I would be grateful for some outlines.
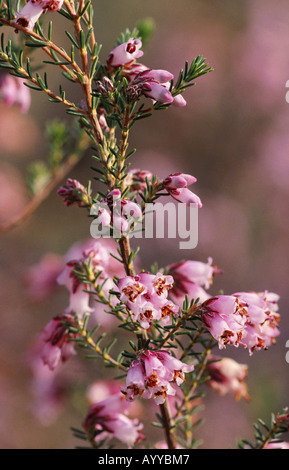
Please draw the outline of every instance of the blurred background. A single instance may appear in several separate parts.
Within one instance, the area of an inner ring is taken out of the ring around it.
[[[289,10],[287,1],[253,0],[214,0],[143,1],[139,0],[94,0],[97,41],[102,44],[101,59],[105,61],[121,32],[145,18],[151,18],[155,25],[155,31],[142,59],[148,67],[167,69],[177,76],[186,61],[202,54],[214,71],[198,79],[196,86],[188,89],[185,95],[188,105],[184,108],[172,108],[136,125],[130,141],[130,149],[137,148],[133,166],[154,172],[162,177],[177,171],[193,174],[198,180],[193,189],[201,198],[204,207],[199,211],[199,242],[195,250],[180,250],[175,240],[142,241],[139,265],[147,269],[156,259],[161,267],[185,258],[204,261],[210,256],[224,274],[216,277],[210,291],[214,295],[222,289],[227,294],[239,291],[272,291],[280,295],[281,333],[275,345],[250,357],[245,349],[228,348],[221,353],[249,366],[248,384],[251,402],[236,402],[232,396],[220,397],[208,389],[203,414],[205,421],[198,431],[198,438],[203,439],[202,448],[235,448],[238,438],[253,438],[252,424],[259,416],[268,421],[270,414],[288,405],[289,366],[286,362],[286,342],[289,338],[288,309],[289,302],[288,287],[289,258],[288,253],[289,223],[288,211],[289,141],[289,105],[286,101],[286,83],[289,78]],[[29,267],[35,265],[48,253],[64,255],[72,244],[89,236],[89,221],[84,212],[75,208],[66,208],[54,190],[33,215],[19,227],[0,237],[0,260],[1,333],[0,356],[0,448],[73,448],[77,445],[69,427],[81,427],[85,408],[80,395],[82,388],[98,377],[99,363],[95,362],[84,365],[73,359],[65,368],[57,402],[39,417],[36,411],[44,406],[27,359],[37,336],[50,319],[67,306],[67,292],[59,287],[50,296],[36,301],[29,298],[25,281]],[[25,185],[26,168],[36,160],[45,160],[47,153],[44,131],[46,123],[55,116],[69,122],[70,118],[61,107],[49,102],[43,93],[32,92],[32,103],[28,115],[20,114],[18,108],[0,106],[0,223],[4,223],[21,211],[30,198]],[[93,177],[90,168],[92,161],[88,155],[69,174],[84,183]],[[67,46],[61,15],[55,15],[54,40]],[[78,101],[82,100],[77,87],[67,82],[67,95]],[[50,86],[58,83],[53,68],[50,72]],[[66,392],[73,382],[73,392]]]

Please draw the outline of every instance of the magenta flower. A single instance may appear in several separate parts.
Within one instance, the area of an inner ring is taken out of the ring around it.
[[[247,311],[245,302],[240,302],[236,297],[228,295],[219,295],[208,300],[203,303],[204,314],[203,317],[204,321],[213,337],[219,342],[220,349],[229,344],[238,345],[242,337],[244,329],[244,326],[247,320]]]
[[[202,303],[209,299],[211,296],[206,290],[197,284],[192,282],[193,283],[180,284],[177,280],[174,286],[170,293],[170,297],[171,297],[174,303],[182,307],[186,296],[187,294],[191,301],[192,299],[196,300],[200,303]],[[186,289],[185,291],[183,290],[184,284]]]
[[[43,345],[41,353],[41,357],[44,363],[52,370],[54,370],[60,362],[66,362],[71,356],[75,354],[74,343],[70,340],[77,337],[77,333],[71,333],[69,329],[69,325],[74,326],[75,324],[74,317],[70,314],[66,314],[66,313],[55,317],[47,324],[41,334],[41,338]]]
[[[57,195],[64,199],[63,200],[67,207],[71,205],[76,204],[80,207],[90,207],[91,203],[87,190],[80,182],[75,179],[68,178],[65,186],[61,186],[57,191]]]
[[[198,261],[189,260],[178,263],[173,264],[168,267],[169,273],[173,276],[175,283],[181,291],[185,292],[189,290],[189,285],[193,283],[208,289],[212,283],[214,275],[222,272],[213,264],[213,260],[210,256],[207,263],[205,263]]]
[[[134,62],[138,58],[143,57],[143,51],[141,51],[142,43],[140,39],[136,39],[130,38],[128,41],[119,45],[111,51],[108,57],[107,62],[109,66],[114,67],[119,67],[128,65]]]
[[[204,320],[213,337],[219,342],[219,347],[222,348],[227,344],[231,344],[235,346],[241,345],[249,350],[250,356],[254,350],[267,349],[270,345],[275,343],[275,339],[279,334],[279,330],[278,325],[280,317],[275,310],[277,305],[273,302],[274,310],[270,310],[272,302],[264,299],[264,294],[244,293],[240,293],[230,296],[221,295],[210,299],[203,303]],[[262,306],[257,305],[263,302]],[[249,298],[252,303],[248,303]]]
[[[139,396],[148,399],[153,398],[156,404],[163,404],[168,395],[175,396],[176,390],[172,385],[172,383],[180,386],[185,380],[184,374],[194,370],[194,366],[185,364],[166,351],[157,351],[145,350],[139,352],[138,358],[132,362],[128,371],[126,381],[126,386],[121,388],[122,393],[125,395],[128,401],[132,401]]]
[[[141,273],[136,276],[129,276],[119,279],[118,284],[120,295],[120,299],[127,307],[133,316],[133,320],[139,322],[142,328],[148,329],[153,321],[161,320],[163,324],[167,324],[172,316],[177,316],[180,308],[168,299],[168,293],[174,283],[172,276],[164,276],[161,272],[155,275],[148,273]]]
[[[142,86],[142,91],[145,96],[151,98],[156,101],[166,104],[171,103],[175,100],[168,89],[167,83],[174,78],[173,74],[165,70],[150,70],[142,72],[137,76],[145,80]]]
[[[279,295],[275,293],[266,291],[257,293],[252,291],[250,292],[238,292],[233,295],[240,298],[248,304],[257,306],[263,309],[267,309],[274,312],[278,311],[278,307]]]
[[[110,395],[110,396],[90,407],[86,416],[83,426],[86,432],[93,437],[96,442],[107,438],[109,439],[116,438],[130,447],[131,447],[144,438],[144,437],[141,433],[143,426],[137,419],[131,419],[126,415],[128,406],[128,404],[121,393]]]
[[[153,99],[155,101],[159,101],[165,104],[171,104],[176,107],[183,107],[187,105],[186,101],[181,94],[174,96],[170,93],[171,81],[174,77],[174,75],[166,70],[158,69],[151,69],[144,65],[139,63],[134,63],[124,70],[125,76],[129,79],[130,83],[128,93],[132,99],[138,99],[142,94]]]
[[[31,101],[31,97],[29,88],[24,85],[24,81],[21,77],[12,76],[11,74],[4,72],[0,72],[0,96],[6,106],[17,105],[22,113],[27,113],[30,107]]]
[[[28,0],[24,7],[23,7],[21,11],[16,13],[16,23],[32,31],[35,25],[35,24],[40,17],[45,11],[49,11],[53,12],[61,9],[64,0]]]
[[[213,280],[214,275],[221,272],[216,266],[212,264],[213,262],[212,258],[208,258],[208,262],[206,263],[190,260],[185,261],[173,264],[168,266],[168,274],[172,275],[174,279],[174,284],[170,294],[171,298],[178,304],[182,304],[187,294],[190,299],[198,300],[202,303],[209,299],[210,295],[206,291],[210,286]]]
[[[129,228],[129,218],[133,217],[137,219],[142,216],[142,211],[139,205],[131,200],[121,198],[121,190],[115,189],[110,191],[105,199],[98,203],[93,206],[95,213],[96,211],[97,218],[96,220],[104,226],[112,225],[113,228],[121,231],[126,232]]]
[[[94,312],[96,307],[98,311],[100,307],[96,305],[92,306],[90,303],[93,292],[93,288],[89,282],[85,282],[81,280],[75,271],[81,273],[88,270],[92,281],[97,278],[97,283],[102,285],[102,291],[107,299],[109,296],[109,290],[113,288],[114,284],[106,270],[109,260],[106,259],[108,256],[107,250],[102,247],[100,243],[96,243],[84,250],[78,257],[67,262],[65,267],[61,274],[59,275],[57,280],[60,285],[65,285],[69,292],[69,305],[65,311],[69,313],[72,312],[81,318],[86,313]]]
[[[241,364],[230,358],[223,358],[212,355],[211,354],[206,370],[211,378],[205,383],[219,394],[223,396],[229,393],[233,394],[236,400],[243,398],[247,401],[249,401],[248,388],[245,382],[247,377],[248,369],[247,365]]]
[[[164,104],[172,103],[174,99],[168,88],[166,84],[168,79],[169,80],[173,78],[173,76],[171,73],[164,70],[157,70],[145,69],[138,73],[131,81],[127,90],[127,94],[129,98],[133,101],[139,99],[143,95],[155,101],[158,101]],[[165,79],[165,83],[161,81]]]
[[[172,174],[167,177],[163,182],[164,186],[167,190],[174,190],[180,188],[185,188],[190,185],[196,182],[197,180],[194,176],[187,174],[179,173],[175,173],[177,174]]]
[[[250,354],[252,354],[254,350],[267,349],[270,345],[275,343],[275,339],[280,333],[278,325],[281,317],[277,311],[278,308],[277,301],[279,297],[275,294],[266,292],[262,293],[255,293],[251,292],[249,293],[240,293],[234,294],[236,297],[247,303],[248,318],[240,344],[244,347],[248,348]]]
[[[180,173],[175,173],[177,174],[172,174],[167,177],[163,182],[163,186],[168,192],[171,196],[179,202],[184,203],[188,205],[192,204],[196,204],[200,209],[202,206],[201,199],[186,187],[196,182],[198,180],[194,176],[186,174]]]

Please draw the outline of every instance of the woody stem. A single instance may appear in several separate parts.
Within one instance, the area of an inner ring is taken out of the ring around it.
[[[163,425],[165,432],[166,439],[168,447],[168,449],[175,449],[176,447],[176,439],[173,433],[172,427],[172,423],[171,418],[169,405],[167,399],[166,399],[164,403],[160,405],[160,409],[162,418]]]

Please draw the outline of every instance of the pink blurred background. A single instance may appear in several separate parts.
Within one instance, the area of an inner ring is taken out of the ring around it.
[[[239,437],[253,438],[252,424],[259,416],[264,419],[288,404],[289,366],[285,360],[286,351],[285,344],[289,338],[288,309],[289,302],[288,287],[289,259],[288,253],[289,219],[288,215],[289,137],[289,104],[285,101],[286,83],[289,78],[289,12],[287,2],[282,0],[273,3],[268,0],[210,1],[200,0],[157,1],[94,1],[97,41],[103,45],[101,57],[104,62],[120,32],[135,25],[141,18],[150,17],[155,21],[156,30],[145,50],[143,62],[150,67],[167,69],[176,75],[185,63],[201,53],[215,71],[197,80],[197,86],[188,89],[185,96],[189,105],[185,108],[172,108],[136,125],[129,146],[137,149],[133,166],[153,171],[161,177],[177,171],[194,174],[198,180],[193,189],[202,199],[203,207],[199,212],[199,244],[194,250],[179,250],[175,240],[142,241],[140,259],[141,267],[147,268],[157,259],[159,266],[165,266],[180,259],[194,259],[206,262],[209,255],[223,272],[215,281],[211,289],[212,296],[223,289],[225,293],[247,290],[262,291],[266,289],[280,294],[281,332],[276,344],[267,351],[257,352],[250,358],[246,350],[228,348],[221,353],[249,365],[248,383],[251,403],[235,402],[232,396],[219,397],[209,390],[204,412],[205,422],[196,435],[204,441],[203,448],[234,448]],[[82,211],[64,206],[54,191],[31,218],[20,227],[1,237],[0,259],[1,333],[0,358],[0,448],[73,448],[77,444],[70,430],[70,426],[80,427],[86,410],[82,395],[82,389],[98,376],[99,363],[82,364],[76,359],[67,365],[58,395],[63,398],[72,384],[66,406],[42,421],[34,412],[39,403],[33,394],[33,376],[27,365],[28,352],[35,338],[49,320],[66,306],[67,293],[58,287],[51,297],[33,303],[28,297],[24,280],[28,266],[34,265],[47,253],[65,254],[72,243],[89,237],[89,220]],[[29,198],[23,178],[29,163],[44,158],[47,150],[43,135],[45,122],[56,115],[69,121],[63,109],[48,102],[44,94],[34,93],[30,113],[24,117],[14,108],[0,107],[0,223],[5,222],[24,207]],[[89,156],[82,160],[69,176],[78,178],[83,184],[94,176],[89,168],[92,162]],[[54,31],[59,41],[67,42],[59,32],[63,29],[63,18],[56,16]],[[67,82],[67,94],[75,97],[76,88]],[[51,72],[50,84],[57,84]]]

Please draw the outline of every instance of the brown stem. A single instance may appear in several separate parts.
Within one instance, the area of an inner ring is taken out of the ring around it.
[[[105,143],[103,133],[98,119],[96,110],[92,106],[92,91],[91,80],[88,63],[87,47],[82,48],[80,39],[81,35],[82,29],[80,21],[79,11],[81,10],[80,5],[77,13],[75,10],[75,6],[67,1],[66,0],[65,5],[67,10],[72,17],[73,18],[74,28],[78,39],[80,55],[82,64],[82,69],[81,73],[83,78],[83,82],[81,84],[84,93],[86,104],[88,117],[92,128],[94,137],[99,150],[103,160],[106,161],[105,148],[100,148],[101,146],[103,147]]]
[[[29,30],[25,27],[20,24],[15,22],[15,20],[11,20],[1,17],[1,23],[2,23],[13,28],[16,32],[20,31],[34,39],[38,41],[45,41],[47,45],[41,48],[54,62],[55,60],[50,50],[52,50],[58,55],[64,59],[76,72],[81,73],[81,70],[76,63],[72,61],[70,57],[66,52],[51,41],[44,38],[33,31]],[[71,74],[71,70],[65,65],[63,64],[59,66],[65,71]],[[75,80],[78,81],[77,77],[75,76]]]
[[[165,432],[166,439],[168,447],[168,449],[175,449],[176,447],[176,439],[173,433],[169,405],[166,398],[165,403],[160,405],[160,408],[162,419],[163,424]]]
[[[121,179],[124,165],[125,164],[126,152],[128,145],[129,132],[130,118],[130,107],[126,106],[123,125],[121,142],[120,151],[120,161],[118,169],[118,173],[116,179]]]
[[[129,237],[122,236],[120,240],[119,239],[119,244],[121,252],[123,262],[126,273],[129,276],[134,276],[135,274],[135,270],[133,265],[134,264],[129,262],[130,255],[131,253],[130,242]]]

